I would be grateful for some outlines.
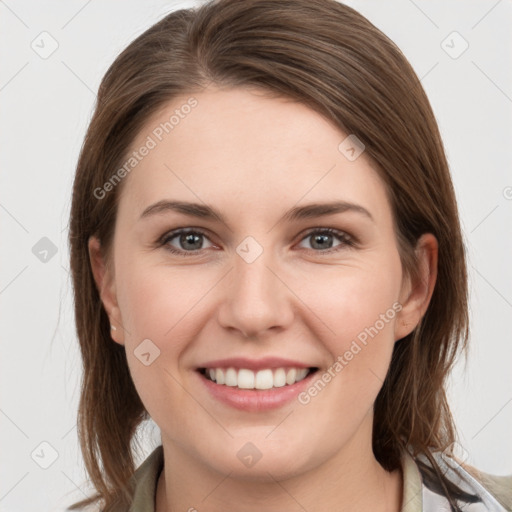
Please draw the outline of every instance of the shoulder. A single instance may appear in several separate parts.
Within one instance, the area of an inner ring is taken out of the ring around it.
[[[461,463],[461,467],[501,504],[504,506],[507,511],[512,511],[512,475],[499,476],[484,472],[472,466]]]
[[[512,475],[502,476],[493,475],[482,471],[453,457],[440,452],[430,452],[445,478],[461,492],[454,496],[459,504],[475,512],[507,512],[512,511]],[[446,498],[430,462],[424,454],[420,454],[415,459],[421,474],[423,493],[423,505],[437,503]],[[425,510],[431,510],[428,506]]]

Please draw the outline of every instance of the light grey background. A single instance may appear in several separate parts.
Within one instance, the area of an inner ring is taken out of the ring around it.
[[[80,379],[80,360],[73,322],[71,286],[68,271],[67,225],[74,168],[101,78],[118,53],[139,34],[174,8],[189,7],[194,2],[149,1],[0,1],[0,100],[1,104],[0,217],[2,235],[0,275],[1,337],[1,381],[0,430],[1,434],[0,511],[61,510],[87,492],[75,425]],[[489,473],[512,474],[512,325],[511,229],[512,225],[512,67],[512,53],[509,29],[512,17],[511,1],[347,1],[393,39],[412,63],[429,96],[445,142],[458,199],[469,258],[472,336],[468,365],[459,364],[450,382],[449,396],[468,462]],[[158,430],[150,421],[142,433],[146,455],[157,442]],[[50,243],[40,239],[47,237],[57,252],[43,253]],[[39,55],[50,50],[57,43],[56,51],[45,59]],[[56,458],[47,470],[41,467]]]

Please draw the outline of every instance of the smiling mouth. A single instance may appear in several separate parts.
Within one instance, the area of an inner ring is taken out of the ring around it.
[[[249,369],[229,367],[227,368],[198,368],[198,372],[208,380],[220,385],[249,390],[265,390],[289,386],[304,379],[319,369],[315,367],[305,368],[286,367],[263,369],[255,372]]]

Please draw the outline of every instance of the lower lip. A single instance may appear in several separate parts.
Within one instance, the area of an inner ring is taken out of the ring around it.
[[[318,372],[318,370],[309,374],[302,380],[291,385],[286,385],[282,387],[260,390],[251,389],[247,390],[236,387],[224,385],[220,385],[208,379],[198,371],[196,371],[200,379],[204,384],[212,396],[223,403],[241,410],[253,412],[264,411],[278,408],[294,400],[307,387]]]

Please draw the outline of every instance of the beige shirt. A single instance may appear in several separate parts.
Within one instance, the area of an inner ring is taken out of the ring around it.
[[[464,468],[455,461],[436,456],[436,460],[445,471],[448,478],[458,484],[460,488],[476,496],[475,502],[458,501],[464,512],[512,512],[512,476],[495,476],[481,472],[474,468],[464,465]],[[404,449],[401,458],[402,472],[404,481],[401,512],[430,512],[449,511],[450,507],[445,497],[437,492],[436,486],[430,484],[428,475],[422,472],[412,456]],[[158,479],[163,467],[164,462],[162,446],[158,446],[138,468],[133,478],[133,483],[135,487],[134,498],[129,512],[155,512],[155,498]],[[462,474],[469,482],[460,480]],[[116,509],[115,512],[126,512],[126,510]]]

